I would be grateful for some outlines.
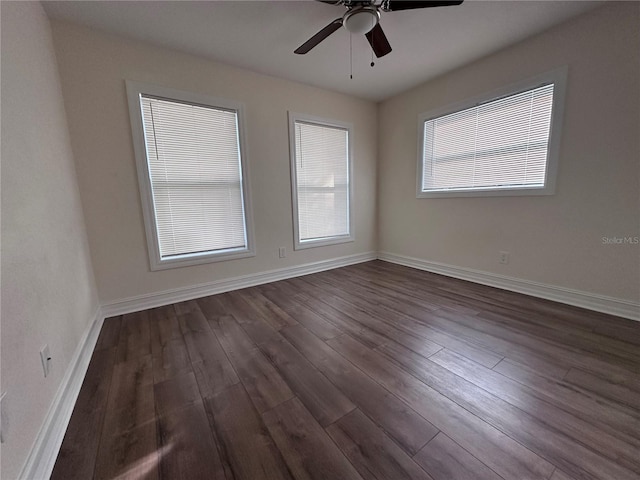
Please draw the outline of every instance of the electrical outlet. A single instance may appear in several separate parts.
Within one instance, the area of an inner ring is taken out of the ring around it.
[[[49,347],[50,346],[46,345],[41,349],[40,353],[42,365],[43,366],[44,376],[47,377],[50,371],[52,358],[50,352]]]
[[[6,411],[6,393],[8,392],[3,392],[0,398],[0,443],[4,443],[6,439],[8,428],[8,421]]]
[[[502,264],[508,264],[509,262],[509,252],[504,251],[500,251],[499,254],[499,262]]]
[[[279,247],[279,251],[278,249],[279,254],[279,258],[285,258],[286,256],[286,251],[285,247]]]

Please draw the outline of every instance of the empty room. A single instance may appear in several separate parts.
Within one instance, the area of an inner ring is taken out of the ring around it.
[[[640,1],[333,0],[247,1],[97,1],[1,1],[1,302],[0,475],[3,480],[88,479],[640,480]]]

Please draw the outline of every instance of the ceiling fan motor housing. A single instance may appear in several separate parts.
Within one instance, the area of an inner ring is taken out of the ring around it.
[[[365,34],[369,32],[378,24],[380,17],[378,10],[373,6],[364,6],[351,9],[343,16],[343,24],[346,29],[352,33],[359,34]]]

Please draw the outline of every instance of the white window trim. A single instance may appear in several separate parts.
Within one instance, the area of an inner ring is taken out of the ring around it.
[[[353,190],[354,186],[353,171],[353,165],[354,159],[353,150],[353,126],[349,123],[303,114],[288,111],[289,126],[290,160],[292,195],[292,204],[294,239],[294,250],[298,250],[350,242],[355,240],[354,232],[353,205]],[[336,236],[324,239],[300,241],[299,229],[298,212],[297,170],[296,165],[295,124],[297,121],[317,124],[323,126],[340,128],[348,131],[348,177],[349,175],[348,183],[349,193],[348,197],[349,235],[344,235]]]
[[[548,72],[454,104],[434,109],[419,115],[418,120],[418,152],[416,194],[417,198],[477,197],[502,196],[527,196],[550,195],[555,193],[562,125],[563,121],[568,67],[564,66]],[[429,120],[466,109],[523,91],[529,90],[548,83],[554,83],[554,91],[548,151],[547,164],[544,187],[512,187],[502,188],[490,187],[485,190],[470,190],[422,191],[423,172],[424,132],[424,123]]]
[[[249,178],[249,172],[245,134],[244,106],[237,102],[145,83],[126,80],[126,85],[138,179],[150,265],[152,271],[203,264],[255,256],[253,224]],[[207,253],[185,254],[166,259],[161,259],[157,229],[146,148],[141,108],[139,98],[141,94],[149,95],[193,104],[233,110],[237,113],[240,159],[242,178],[242,187],[247,244],[246,248]]]

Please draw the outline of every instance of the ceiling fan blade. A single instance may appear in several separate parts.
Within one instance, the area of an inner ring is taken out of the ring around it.
[[[340,28],[342,25],[342,18],[338,18],[326,26],[304,43],[293,52],[299,54],[305,54],[307,53],[325,39]]]
[[[365,34],[377,58],[379,58],[386,55],[392,51],[392,49],[384,33],[380,24],[376,24],[376,25],[372,30]]]
[[[398,11],[402,10],[426,8],[446,6],[453,6],[462,4],[464,0],[432,0],[428,1],[416,0],[389,0],[382,3],[382,11]]]
[[[328,4],[335,5],[342,3],[342,0],[315,0],[317,1]]]

